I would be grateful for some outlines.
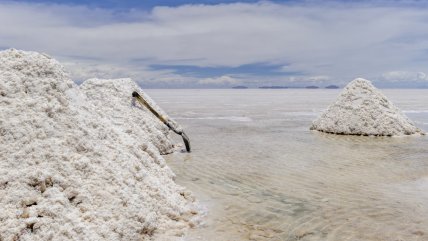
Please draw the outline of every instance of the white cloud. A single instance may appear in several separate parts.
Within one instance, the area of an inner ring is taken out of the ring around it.
[[[208,85],[234,85],[240,83],[240,81],[236,79],[229,76],[219,76],[221,77],[209,78],[205,78],[198,81],[199,84]]]
[[[387,72],[383,74],[382,75],[382,79],[388,81],[392,82],[409,81],[428,81],[428,76],[423,72],[419,72],[399,71],[390,71],[392,72]]]
[[[311,76],[308,78],[308,82],[309,81],[316,83],[323,83],[331,80],[329,76]]]
[[[155,71],[149,68],[150,64],[172,64],[206,66],[227,66],[231,67],[253,63],[266,63],[287,65],[282,70],[286,72],[299,72],[304,77],[280,77],[285,81],[289,80],[308,81],[313,76],[328,76],[331,81],[347,82],[357,76],[373,78],[394,69],[400,69],[406,72],[428,72],[428,12],[426,8],[408,7],[388,7],[381,4],[374,5],[353,3],[351,7],[342,3],[322,5],[316,3],[296,4],[277,4],[266,2],[247,4],[242,3],[211,5],[187,5],[176,7],[157,7],[149,12],[135,10],[121,14],[107,10],[72,6],[33,4],[0,3],[0,47],[9,47],[46,52],[66,63],[75,78],[87,78],[97,75],[103,77],[131,77],[154,85],[158,82],[189,85],[205,81],[167,71]],[[383,78],[392,80],[407,81],[406,75],[402,78]],[[143,59],[143,61],[132,61],[136,59]],[[415,76],[407,75],[411,80]]]

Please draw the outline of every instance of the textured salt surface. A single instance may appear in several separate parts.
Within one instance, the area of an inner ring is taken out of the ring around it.
[[[79,87],[72,82],[59,63],[48,56],[33,52],[8,50],[0,52],[0,234],[0,240],[148,240],[156,237],[170,240],[183,235],[188,227],[195,225],[195,218],[198,211],[193,197],[189,192],[174,183],[174,175],[160,154],[171,152],[173,147],[166,128],[146,112],[131,104],[130,89],[141,91],[131,80],[90,80]]]
[[[357,78],[348,84],[334,103],[328,107],[326,111],[312,123],[311,130],[316,130],[329,133],[355,135],[395,136],[423,133],[396,107],[378,90],[372,85],[370,81],[361,78]]]
[[[122,129],[122,131],[132,135],[137,139],[143,136],[148,136],[148,140],[150,140],[162,154],[167,154],[173,152],[173,144],[168,135],[170,130],[165,125],[161,124],[157,118],[147,110],[142,108],[134,103],[131,97],[130,93],[141,88],[136,83],[130,79],[90,79],[79,85],[80,89],[86,96],[87,101],[94,105],[95,109],[100,115],[104,115],[112,120],[112,124],[118,128]],[[150,101],[152,106],[165,117],[166,115],[151,99]],[[149,100],[146,95],[145,99]],[[139,92],[142,93],[141,89]]]

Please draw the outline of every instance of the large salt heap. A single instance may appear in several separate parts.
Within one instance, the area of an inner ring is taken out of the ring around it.
[[[170,152],[173,147],[165,128],[161,123],[130,104],[131,91],[126,98],[122,95],[116,96],[108,92],[109,88],[101,88],[95,97],[94,85],[88,85],[82,90],[70,80],[60,64],[48,56],[32,52],[14,50],[0,51],[0,241],[17,240],[146,240],[163,235],[169,240],[182,235],[188,227],[195,224],[193,220],[197,211],[193,198],[189,192],[174,183],[174,175],[160,154]],[[112,108],[110,112],[99,111],[101,102]],[[136,113],[128,119],[127,115],[132,112]],[[118,102],[118,107],[114,109],[114,102]],[[129,101],[128,109],[123,103]],[[105,96],[110,98],[102,101]]]
[[[361,78],[357,78],[348,84],[334,103],[312,123],[311,130],[316,130],[329,133],[353,135],[395,136],[416,134],[417,133],[423,133],[396,107],[377,89],[372,85],[370,81]]]

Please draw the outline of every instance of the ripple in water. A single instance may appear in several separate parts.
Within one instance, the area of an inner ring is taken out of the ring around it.
[[[177,182],[193,191],[201,202],[209,210],[203,226],[191,231],[185,240],[334,240],[371,241],[386,240],[397,241],[428,240],[428,140],[426,136],[390,138],[347,136],[340,136],[308,131],[309,126],[316,113],[327,107],[336,97],[339,92],[320,90],[316,96],[310,96],[313,92],[302,90],[286,90],[282,91],[254,90],[239,91],[229,90],[173,90],[149,90],[151,97],[164,103],[163,108],[181,122],[192,141],[193,152],[189,154],[178,153],[168,156],[168,164],[177,175]],[[428,99],[428,90],[389,90],[384,93],[399,107],[415,110],[406,114],[417,123],[427,123],[428,113],[423,112]],[[252,121],[231,121],[227,116],[248,118]],[[205,118],[214,116],[226,118]]]

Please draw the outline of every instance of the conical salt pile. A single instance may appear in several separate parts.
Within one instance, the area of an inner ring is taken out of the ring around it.
[[[312,123],[311,130],[316,130],[324,132],[337,134],[356,135],[391,136],[409,135],[419,133],[423,133],[396,107],[377,89],[372,85],[370,81],[361,78],[357,78],[348,84],[334,103],[318,118]]]
[[[131,92],[126,88],[139,88],[129,80],[120,82],[113,87],[117,89],[117,96],[110,86],[113,81],[87,85],[81,88],[73,83],[58,62],[48,56],[33,52],[13,50],[0,51],[0,241],[23,240],[146,240],[164,235],[169,240],[182,236],[186,229],[195,224],[193,219],[198,210],[190,193],[173,182],[174,175],[160,154],[169,152],[174,148],[164,125],[144,111],[131,105]]]

